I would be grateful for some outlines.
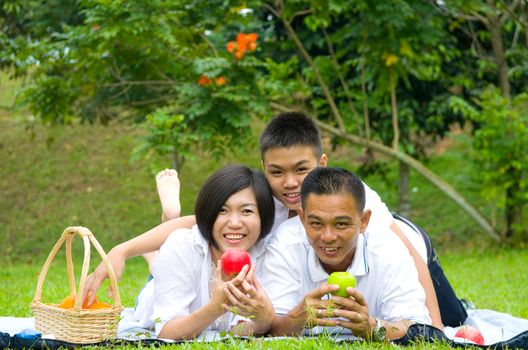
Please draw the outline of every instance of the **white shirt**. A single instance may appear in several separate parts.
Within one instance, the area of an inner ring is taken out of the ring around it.
[[[388,321],[413,320],[421,323],[432,324],[425,303],[425,293],[418,280],[417,272],[412,259],[404,245],[397,236],[387,230],[359,235],[353,261],[347,270],[356,277],[357,284],[356,288],[363,294],[367,301],[370,315]],[[263,266],[263,275],[261,282],[266,289],[277,314],[284,315],[301,302],[305,294],[325,283],[329,275],[323,269],[315,252],[309,243],[299,216],[285,221],[279,228],[277,233],[268,246]]]
[[[194,312],[208,303],[210,298],[209,285],[210,276],[214,273],[209,246],[195,225],[192,229],[180,229],[173,232],[161,247],[157,258],[153,266],[153,280],[149,281],[138,297],[138,302],[133,317],[139,327],[146,328],[155,327],[155,331],[158,335],[166,323],[172,319],[186,316]],[[207,330],[227,331],[242,318],[229,312],[221,319],[209,326]],[[249,251],[252,262],[256,267],[256,271],[263,271],[261,266],[265,250],[263,242],[258,242]]]

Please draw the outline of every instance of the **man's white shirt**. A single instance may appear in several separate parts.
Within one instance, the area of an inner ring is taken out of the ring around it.
[[[348,269],[356,278],[357,284],[356,288],[363,294],[367,301],[370,315],[388,321],[412,320],[421,323],[432,324],[425,303],[425,293],[418,280],[418,275],[413,261],[406,248],[398,237],[385,229],[378,232],[371,232],[359,235],[353,260]],[[268,245],[262,268],[264,269],[261,282],[266,289],[278,315],[286,314],[303,300],[305,294],[325,283],[329,275],[324,271],[314,250],[310,245],[299,217],[294,217],[281,225]]]

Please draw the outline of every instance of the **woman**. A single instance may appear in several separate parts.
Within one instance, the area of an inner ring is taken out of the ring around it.
[[[271,230],[274,217],[274,205],[272,195],[266,180],[262,174],[240,165],[231,165],[220,169],[208,179],[201,189],[195,205],[196,225],[191,229],[182,229],[174,231],[162,246],[153,267],[153,278],[140,294],[134,317],[146,327],[154,327],[159,338],[179,340],[194,338],[205,330],[230,331],[238,335],[264,334],[270,327],[275,315],[273,307],[263,288],[258,283],[254,275],[259,269],[264,251],[264,239]],[[219,261],[223,252],[231,248],[239,248],[250,252],[253,266],[249,272],[246,265],[239,275],[231,281],[221,273]]]

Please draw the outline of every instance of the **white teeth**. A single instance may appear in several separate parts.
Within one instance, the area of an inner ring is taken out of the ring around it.
[[[324,248],[322,249],[329,252],[333,252],[337,251],[338,248],[336,247],[326,247],[328,248]]]
[[[299,193],[287,193],[289,194],[285,194],[285,196],[291,198],[299,196]]]
[[[226,238],[230,240],[239,240],[243,238],[244,237],[243,235],[233,234],[228,234],[230,235],[225,235]]]

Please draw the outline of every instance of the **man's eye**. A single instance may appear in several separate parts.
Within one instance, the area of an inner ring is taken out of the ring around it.
[[[321,226],[321,223],[319,222],[310,222],[310,226],[314,228],[317,228]]]
[[[336,225],[337,228],[346,228],[350,225],[346,222],[337,222]]]

